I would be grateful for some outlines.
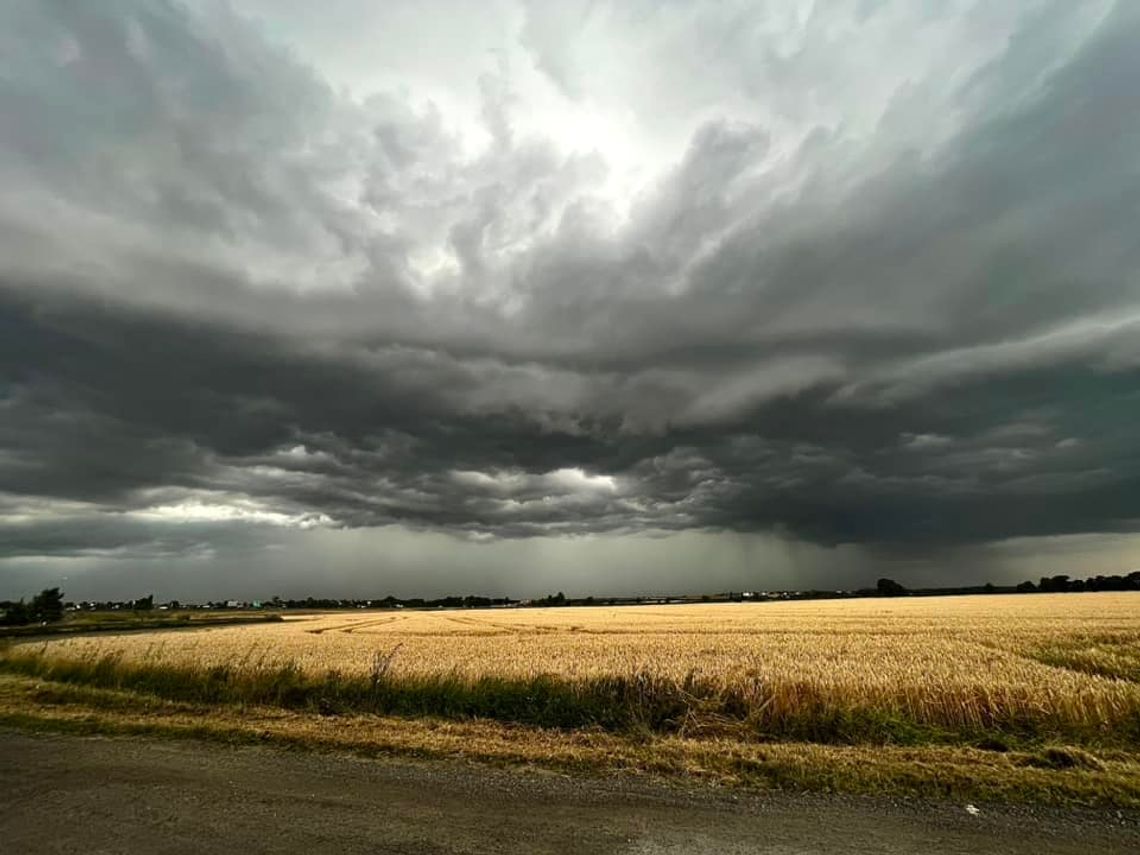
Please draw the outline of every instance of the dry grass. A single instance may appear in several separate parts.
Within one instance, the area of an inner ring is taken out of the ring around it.
[[[785,788],[976,801],[1031,801],[1035,803],[1140,808],[1140,760],[1129,752],[1103,751],[1095,758],[1078,749],[1049,747],[1034,750],[997,752],[954,746],[888,747],[744,742],[686,738],[674,735],[635,739],[596,730],[566,732],[492,722],[369,716],[316,716],[270,707],[215,707],[171,702],[128,693],[57,684],[13,676],[0,676],[0,725],[76,733],[138,734],[354,751],[368,756],[391,755],[472,760],[491,763],[537,765],[562,771],[648,774],[746,788]]]
[[[946,731],[955,736],[996,733],[1134,746],[1140,738],[1140,594],[1001,596],[646,607],[342,613],[291,618],[282,623],[165,634],[145,633],[62,639],[18,646],[10,655],[33,652],[52,660],[93,661],[112,653],[118,664],[260,673],[283,668],[315,679],[334,671],[338,678],[368,678],[380,662],[389,687],[413,686],[419,694],[415,704],[386,703],[385,710],[514,716],[518,704],[456,703],[455,688],[483,682],[480,691],[528,691],[538,679],[546,692],[551,680],[574,688],[573,703],[597,702],[598,686],[629,704],[630,687],[649,686],[669,702],[654,724],[682,734],[775,736],[830,741],[866,737],[898,741],[909,726]],[[602,714],[585,711],[582,721],[610,721]],[[443,683],[450,694],[440,702]]]

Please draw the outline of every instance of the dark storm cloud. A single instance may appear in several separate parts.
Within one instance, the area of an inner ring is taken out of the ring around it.
[[[5,10],[0,114],[18,118],[0,128],[0,481],[4,555],[192,553],[232,539],[243,526],[370,526],[394,523],[486,536],[697,529],[782,532],[818,543],[870,543],[910,551],[1025,536],[1136,530],[1140,514],[1140,451],[1133,434],[1140,403],[1140,158],[1138,9],[1122,2],[1051,67],[1040,60],[1072,23],[1062,5],[1029,14],[1006,49],[943,97],[944,136],[914,130],[930,119],[921,89],[896,92],[869,141],[823,125],[790,141],[756,122],[706,116],[675,163],[635,199],[626,218],[603,199],[604,157],[569,153],[513,129],[509,86],[491,75],[479,87],[491,143],[470,156],[438,110],[414,107],[394,94],[350,101],[232,12],[124,2],[106,5],[17,3]],[[565,72],[565,55],[537,65]]]

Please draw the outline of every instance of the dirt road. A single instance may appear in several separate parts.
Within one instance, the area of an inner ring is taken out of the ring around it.
[[[491,769],[454,762],[410,762],[142,739],[42,736],[0,730],[0,847],[6,853],[320,853],[777,853],[784,855],[807,853],[1103,853],[1140,851],[1140,833],[1135,816],[1120,817],[1116,812],[999,811],[984,806],[976,817],[959,805],[898,804],[872,799],[780,794],[755,796],[668,787],[639,780],[571,778],[549,773]]]

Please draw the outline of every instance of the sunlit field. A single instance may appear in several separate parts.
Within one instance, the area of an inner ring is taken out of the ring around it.
[[[876,599],[667,606],[441,611],[346,612],[290,617],[286,622],[180,632],[114,634],[22,643],[8,655],[35,654],[41,660],[175,672],[206,672],[263,683],[268,674],[286,674],[294,682],[322,680],[330,687],[368,683],[387,692],[384,711],[404,709],[395,699],[404,689],[419,699],[411,710],[513,718],[516,704],[461,703],[463,692],[526,691],[527,685],[558,686],[587,703],[564,721],[574,724],[607,723],[606,704],[665,706],[647,715],[653,726],[693,733],[724,731],[829,739],[895,738],[909,726],[964,732],[1050,734],[1095,741],[1132,742],[1140,724],[1140,596],[1124,593]],[[446,701],[424,698],[443,691]]]

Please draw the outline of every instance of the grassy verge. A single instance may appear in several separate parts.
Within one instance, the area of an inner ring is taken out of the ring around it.
[[[1052,744],[1031,750],[998,752],[958,746],[838,746],[794,742],[762,743],[656,734],[636,735],[589,729],[564,731],[483,720],[452,720],[351,714],[328,716],[270,706],[222,706],[161,699],[155,696],[9,675],[0,677],[0,726],[73,733],[135,734],[324,750],[346,750],[368,756],[396,755],[429,758],[459,758],[504,765],[522,764],[570,772],[642,774],[750,789],[781,788],[926,798],[1140,808],[1140,758],[1129,752],[1106,749],[1095,756],[1083,749]]]

